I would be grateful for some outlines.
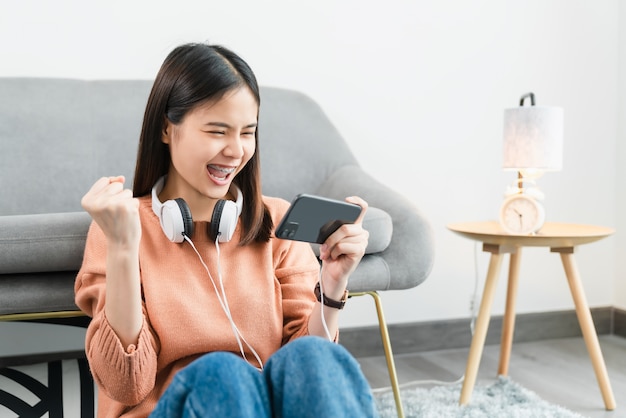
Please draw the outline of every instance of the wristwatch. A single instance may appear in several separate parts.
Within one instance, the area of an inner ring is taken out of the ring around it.
[[[344,308],[346,301],[348,297],[348,290],[346,289],[343,294],[341,300],[337,301],[329,298],[324,294],[323,300],[323,304],[329,307],[341,310]],[[318,282],[314,290],[315,295],[318,301],[322,302],[320,287],[320,283]]]

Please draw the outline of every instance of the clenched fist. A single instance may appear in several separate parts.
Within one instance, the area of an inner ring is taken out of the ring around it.
[[[139,217],[139,201],[132,196],[132,191],[124,188],[125,176],[101,177],[82,198],[81,205],[87,211],[102,230],[106,237],[108,245],[121,245],[131,247],[137,247],[141,236],[141,229]]]

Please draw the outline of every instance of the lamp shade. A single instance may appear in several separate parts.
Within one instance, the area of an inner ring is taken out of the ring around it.
[[[519,171],[531,169],[546,171],[553,171],[562,169],[563,139],[563,109],[558,107],[536,106],[521,106],[515,108],[505,109],[504,118],[503,169],[508,170],[515,170]]]

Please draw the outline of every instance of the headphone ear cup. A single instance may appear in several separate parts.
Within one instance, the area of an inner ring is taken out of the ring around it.
[[[230,200],[218,200],[215,206],[212,216],[209,233],[212,240],[218,238],[219,242],[226,242],[230,241],[234,233],[237,224],[238,216],[238,211],[237,204]]]
[[[230,200],[226,200],[224,204],[222,211],[221,217],[219,223],[219,234],[220,242],[226,242],[230,241],[234,233],[237,224],[238,218],[238,209],[236,203]]]
[[[157,215],[160,221],[162,229],[165,235],[171,242],[180,243],[184,241],[185,227],[179,203],[173,200],[169,200],[163,203]]]
[[[165,235],[171,242],[182,243],[185,236],[191,237],[193,234],[194,227],[190,209],[186,203],[181,197],[173,200],[168,200],[163,203],[160,202],[158,195],[163,189],[166,175],[157,180],[151,191],[152,201],[152,210],[159,220],[160,224]]]
[[[211,219],[209,231],[209,236],[213,242],[220,234],[220,225],[223,209],[226,202],[225,200],[218,200],[214,208]],[[219,241],[222,242],[222,240]]]
[[[190,209],[186,203],[182,198],[176,198],[175,201],[178,205],[182,217],[183,233],[184,236],[191,237],[193,234],[194,226],[192,217]]]

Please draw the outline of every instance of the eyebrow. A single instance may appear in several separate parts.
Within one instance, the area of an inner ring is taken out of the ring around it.
[[[209,122],[205,124],[209,126],[214,126],[226,128],[232,128],[232,126],[226,123],[222,122]],[[244,129],[249,128],[256,128],[258,124],[259,123],[252,123],[245,126],[244,125]]]

